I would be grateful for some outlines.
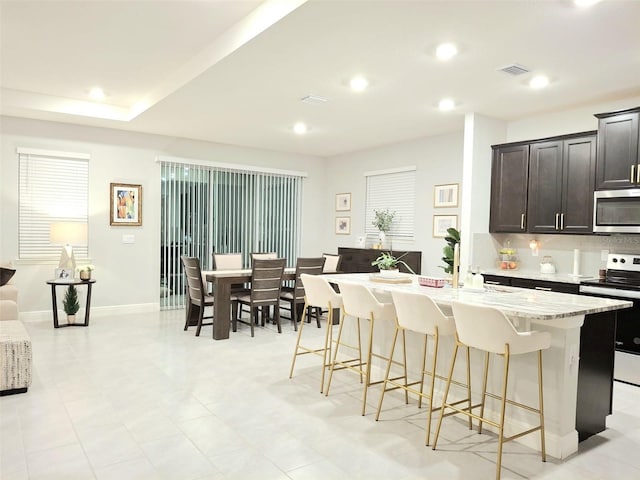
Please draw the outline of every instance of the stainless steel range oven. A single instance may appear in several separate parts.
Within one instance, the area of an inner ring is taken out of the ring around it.
[[[606,274],[604,279],[582,282],[580,289],[581,294],[611,298],[618,298],[633,301],[633,308],[617,311],[616,342],[616,347],[614,379],[640,386],[640,255],[620,254],[610,254],[608,257]]]

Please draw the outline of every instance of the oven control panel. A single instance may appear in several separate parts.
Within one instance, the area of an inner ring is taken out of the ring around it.
[[[635,271],[640,272],[640,255],[626,254],[609,254],[607,262],[607,270],[616,270]]]

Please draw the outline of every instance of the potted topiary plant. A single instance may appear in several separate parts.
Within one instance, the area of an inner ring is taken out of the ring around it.
[[[393,276],[397,274],[399,270],[399,265],[402,264],[407,270],[413,274],[415,273],[405,262],[400,259],[406,255],[406,253],[399,257],[395,257],[391,252],[383,252],[370,264],[379,268],[381,276],[386,277]]]
[[[378,237],[379,241],[378,248],[382,248],[386,237],[386,233],[391,229],[391,225],[395,216],[395,212],[391,212],[387,209],[383,210],[378,210],[374,210],[375,217],[372,223],[379,231]]]
[[[67,289],[63,302],[63,306],[64,310],[67,315],[67,324],[75,323],[75,315],[78,311],[80,307],[78,300],[77,290],[74,285],[70,285]]]

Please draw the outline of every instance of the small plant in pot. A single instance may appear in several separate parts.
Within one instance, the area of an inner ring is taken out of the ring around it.
[[[406,253],[399,257],[395,257],[391,252],[382,252],[370,265],[378,267],[382,276],[393,276],[397,274],[399,269],[399,265],[403,265],[410,273],[415,274],[415,273],[405,262],[400,259],[406,255]]]
[[[91,274],[95,267],[92,265],[84,265],[77,268],[81,280],[86,281],[91,279]]]
[[[67,315],[67,323],[75,323],[75,316],[78,311],[80,307],[78,300],[77,290],[74,285],[70,285],[67,289],[63,302],[63,306],[64,310]]]

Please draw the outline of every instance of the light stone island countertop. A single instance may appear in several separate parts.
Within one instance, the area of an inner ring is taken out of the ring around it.
[[[590,275],[583,275],[576,277],[572,275],[559,273],[551,274],[543,274],[534,270],[516,270],[491,269],[481,270],[481,274],[501,276],[509,278],[517,278],[533,280],[539,280],[563,283],[579,284],[583,281],[597,279],[597,277]]]
[[[632,306],[632,302],[622,300],[544,291],[512,287],[487,285],[481,290],[460,288],[454,289],[450,287],[437,288],[420,286],[415,275],[403,274],[398,275],[412,279],[411,283],[384,283],[374,274],[329,274],[324,276],[331,282],[346,282],[363,284],[375,291],[381,292],[404,291],[412,291],[430,296],[436,303],[449,306],[454,300],[473,304],[489,306],[499,309],[509,316],[539,320],[552,320],[628,308]]]

